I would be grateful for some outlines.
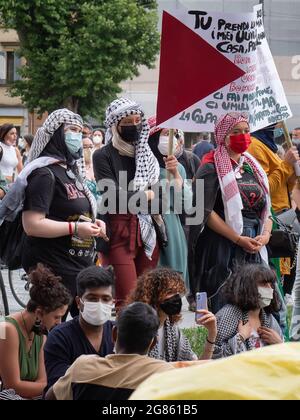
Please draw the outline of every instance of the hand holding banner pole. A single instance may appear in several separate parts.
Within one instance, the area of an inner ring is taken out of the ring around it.
[[[282,121],[280,124],[282,129],[283,129],[285,140],[286,143],[288,147],[288,149],[291,149],[293,146],[292,140],[291,140],[287,126],[285,121]],[[296,162],[294,168],[295,166],[295,173],[297,176],[297,186],[300,190],[300,176],[298,175],[300,170],[300,166],[299,164],[300,162]]]

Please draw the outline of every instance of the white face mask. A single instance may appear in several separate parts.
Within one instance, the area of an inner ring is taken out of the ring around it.
[[[111,318],[112,305],[103,303],[101,301],[99,302],[83,302],[81,299],[81,302],[84,306],[83,310],[81,314],[84,320],[89,324],[95,326],[101,326]]]
[[[169,154],[169,136],[160,136],[159,140],[158,149],[163,156],[168,156]],[[174,135],[173,140],[173,147],[172,156],[175,152],[177,147],[177,139]]]
[[[260,308],[264,308],[269,306],[271,303],[273,299],[274,294],[274,290],[271,288],[262,287],[258,287],[259,301]]]
[[[25,149],[26,147],[26,143],[24,139],[22,138],[20,138],[18,142],[18,146],[22,149]]]
[[[102,144],[102,137],[98,135],[97,135],[93,137],[93,143],[96,145]]]

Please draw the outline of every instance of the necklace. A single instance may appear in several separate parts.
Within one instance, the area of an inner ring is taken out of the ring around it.
[[[25,320],[23,314],[23,312],[21,312],[21,315],[23,323],[24,328],[26,332],[27,337],[29,342],[32,342],[33,340],[33,339],[28,331]]]

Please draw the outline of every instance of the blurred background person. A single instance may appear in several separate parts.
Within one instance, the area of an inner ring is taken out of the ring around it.
[[[93,127],[88,123],[84,122],[83,124],[82,133],[83,137],[87,137],[92,138],[93,134]]]
[[[7,191],[7,183],[6,179],[2,174],[0,168],[0,201],[3,198]],[[0,144],[0,163],[3,156],[3,150]]]
[[[26,134],[28,135],[25,135],[20,139],[19,140],[18,146],[21,152],[23,166],[25,166],[26,162],[27,162],[29,153],[34,137],[34,136],[30,134]]]
[[[2,159],[0,163],[0,169],[3,175],[9,183],[13,182],[17,171],[18,173],[23,169],[22,158],[21,154],[17,147],[17,131],[15,127],[11,124],[3,124],[0,128],[0,140],[3,151]]]
[[[83,137],[82,141],[83,147],[83,154],[85,167],[86,175],[86,183],[88,187],[95,197],[97,198],[97,194],[96,185],[94,174],[92,159],[93,149],[94,147],[92,139],[88,137]]]
[[[214,146],[212,145],[210,141],[210,137],[209,133],[202,133],[202,137],[199,142],[195,145],[192,151],[200,160],[201,161],[204,155],[213,150],[214,150]]]
[[[248,151],[259,162],[266,173],[269,181],[272,206],[275,213],[279,214],[284,211],[288,210],[291,206],[290,195],[296,183],[296,178],[294,170],[294,164],[299,161],[299,154],[295,146],[286,152],[283,160],[277,155],[278,147],[275,139],[282,136],[282,129],[273,124],[263,129],[256,131],[251,134],[251,141]]]
[[[104,146],[104,141],[105,135],[103,131],[99,129],[95,129],[93,133],[93,137],[92,138],[94,146],[94,151],[98,150],[99,149]]]
[[[292,130],[292,140],[295,146],[299,146],[300,144],[300,127],[297,127]]]

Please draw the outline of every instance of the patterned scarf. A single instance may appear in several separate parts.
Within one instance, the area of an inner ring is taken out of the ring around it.
[[[157,359],[164,360],[168,362],[185,361],[190,361],[195,359],[195,356],[191,348],[190,344],[188,340],[183,334],[179,334],[179,330],[177,325],[172,323],[167,319],[163,326],[163,342],[164,354],[160,354],[159,348],[162,344],[157,342],[155,346],[151,350],[148,356]]]
[[[217,315],[218,327],[218,331],[216,339],[216,346],[222,346],[222,343],[233,337],[237,334],[239,322],[242,321],[244,326],[249,320],[249,316],[247,311],[244,311],[240,308],[234,305],[228,304],[219,311]],[[261,323],[263,327],[270,328],[270,317],[263,309],[260,314]],[[246,345],[249,350],[249,340],[246,340]]]
[[[65,109],[59,109],[51,113],[48,117],[44,123],[42,127],[39,128],[34,138],[30,151],[28,158],[28,161],[31,162],[39,157],[42,153],[50,141],[53,135],[60,126],[64,124],[73,125],[83,128],[83,121],[80,115],[74,113],[68,109],[64,108]],[[84,180],[80,179],[80,174],[84,176],[85,174],[85,167],[82,159],[78,159],[74,166],[75,170],[74,175],[78,177],[83,186],[84,192],[91,205],[93,216],[95,220],[97,212],[97,208],[96,201],[92,194],[86,185]]]
[[[113,135],[112,127],[117,128],[117,125],[122,119],[131,115],[140,115],[142,119],[142,131],[139,140],[135,145],[135,151],[136,169],[134,181],[134,187],[136,191],[143,190],[149,186],[153,185],[158,182],[160,170],[158,163],[151,150],[148,144],[149,126],[142,110],[140,106],[135,102],[125,98],[119,98],[110,104],[106,111],[106,117],[105,124],[107,128],[105,139],[106,143],[112,141]],[[139,214],[138,217],[141,230],[141,235],[146,255],[150,260],[156,245],[156,232],[150,215],[146,214]]]
[[[225,142],[225,138],[235,125],[241,122],[249,123],[247,117],[240,113],[230,113],[220,117],[216,124],[215,131],[215,137],[217,144],[217,148],[214,154],[214,160],[222,195],[225,213],[225,219],[227,224],[237,233],[241,236],[243,229],[243,219],[242,214],[243,204],[229,154]],[[244,153],[244,161],[248,163],[266,194],[267,199],[265,208],[263,212],[261,221],[263,226],[267,220],[270,214],[271,202],[269,192],[269,185],[267,177],[260,165],[249,153]]]

